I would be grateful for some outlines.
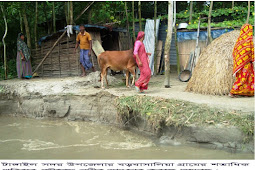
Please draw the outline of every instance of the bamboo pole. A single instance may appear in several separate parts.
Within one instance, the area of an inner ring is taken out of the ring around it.
[[[50,54],[58,43],[64,36],[66,34],[67,30],[66,29],[54,44],[44,57],[38,65],[33,72],[33,74],[36,72],[45,60]],[[94,2],[94,1],[91,3],[86,7],[84,9],[81,13],[75,20],[75,21],[79,19],[82,15]]]
[[[211,43],[213,40],[211,34],[211,24],[210,26],[211,22],[211,17],[213,5],[213,1],[210,1],[210,6],[208,20],[207,34],[208,40],[208,44],[207,45]]]
[[[177,56],[177,72],[179,76],[180,70],[180,64],[179,51],[178,47],[177,34],[177,29],[178,28],[174,27],[175,39],[176,54]]]
[[[127,5],[127,1],[125,1],[125,6],[126,20],[126,24],[128,25],[126,25],[128,36],[128,48],[130,48],[130,38],[129,25],[128,14]]]
[[[249,23],[250,11],[250,1],[248,1],[248,7],[247,18],[246,23]]]
[[[193,1],[190,1],[190,12],[189,10],[190,14],[189,18],[189,22],[190,24],[192,20],[193,6]]]
[[[80,14],[81,15],[78,15],[74,21],[77,21],[84,13],[84,12],[88,10],[90,6],[94,3],[94,1],[92,2],[85,8],[84,9]]]
[[[154,1],[154,36],[155,40],[154,44],[155,42],[154,53],[154,74],[156,77],[157,73],[157,44],[156,29],[157,14],[157,1]]]
[[[138,7],[139,21],[139,31],[142,31],[142,27],[141,14],[141,1],[138,1]]]
[[[36,4],[35,9],[35,17],[34,30],[34,34],[35,46],[37,50],[38,48],[37,40],[38,42],[37,37],[37,30],[38,16],[38,1],[34,2],[36,3],[35,6]]]
[[[134,43],[136,39],[135,32],[135,22],[134,21],[135,17],[134,14],[135,16],[134,11],[134,1],[132,1],[132,14],[133,20],[132,18],[133,22],[132,20],[133,28],[133,41]]]
[[[168,24],[167,35],[165,45],[164,55],[165,65],[165,77],[164,84],[165,88],[170,88],[170,49],[172,36],[173,22],[173,1],[168,1]]]
[[[53,4],[52,8],[52,12],[53,24],[53,32],[56,33],[56,22],[55,9],[55,3],[53,0],[52,4],[53,2],[52,6]]]

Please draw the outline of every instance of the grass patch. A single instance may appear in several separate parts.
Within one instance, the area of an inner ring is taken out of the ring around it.
[[[213,108],[200,104],[196,104],[189,102],[179,100],[158,98],[157,97],[141,96],[139,95],[137,96],[120,97],[116,99],[117,107],[118,111],[120,115],[128,117],[130,119],[134,117],[145,117],[150,124],[156,129],[161,128],[162,123],[168,126],[173,125],[177,127],[180,126],[187,126],[193,124],[201,126],[211,124],[221,124],[225,126],[235,126],[242,130],[247,136],[254,136],[254,115],[252,114],[247,115],[237,111],[230,111]]]

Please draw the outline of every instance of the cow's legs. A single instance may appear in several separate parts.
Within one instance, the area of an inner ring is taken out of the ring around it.
[[[108,69],[105,68],[101,68],[101,88],[105,88],[104,85],[104,78],[106,75],[106,70]]]
[[[133,75],[133,79],[131,85],[132,87],[134,85],[136,76],[135,70],[136,66],[133,67],[128,69],[129,72]]]
[[[126,70],[126,86],[129,87],[130,87],[129,84],[129,72],[130,71]]]
[[[105,77],[105,78],[107,86],[108,86],[108,82],[107,77],[108,68],[106,68],[105,74],[106,72]]]

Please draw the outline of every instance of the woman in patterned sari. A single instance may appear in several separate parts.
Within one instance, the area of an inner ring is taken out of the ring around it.
[[[243,25],[240,32],[240,36],[238,38],[234,47],[233,54],[233,61],[234,59],[233,65],[234,63],[233,71],[235,78],[235,83],[234,83],[229,95],[231,97],[235,97],[235,95],[250,96],[254,96],[254,71],[253,67],[254,57],[254,49],[253,42],[252,38],[253,34],[252,26],[250,24],[247,24]]]
[[[25,36],[21,33],[18,34],[17,43],[17,60],[16,62],[17,66],[17,70],[18,78],[24,78],[28,79],[32,78],[32,70],[30,58],[30,51],[28,47],[24,41]]]
[[[145,35],[143,31],[140,31],[138,34],[136,41],[134,45],[134,50],[133,54],[140,71],[140,76],[138,80],[136,81],[135,86],[135,87],[138,92],[142,92],[145,90],[147,90],[149,81],[151,77],[151,70],[149,66],[149,60],[148,55],[152,55],[150,53],[146,53],[144,44],[143,43],[144,37]]]

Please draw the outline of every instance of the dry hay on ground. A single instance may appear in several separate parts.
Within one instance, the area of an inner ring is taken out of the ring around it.
[[[204,94],[219,95],[224,95],[229,94],[233,84],[234,79],[233,74],[233,61],[232,54],[235,43],[239,35],[240,30],[236,30],[229,32],[222,35],[216,39],[209,45],[203,51],[199,57],[197,64],[194,70],[191,78],[187,86],[186,91]]]

